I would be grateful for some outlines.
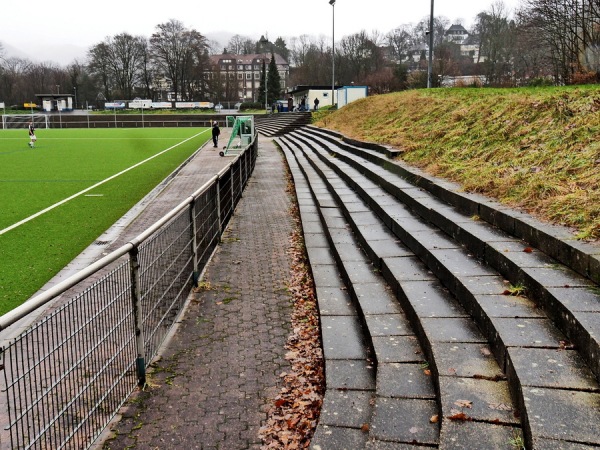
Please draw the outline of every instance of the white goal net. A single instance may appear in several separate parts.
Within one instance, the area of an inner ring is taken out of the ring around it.
[[[10,114],[2,115],[2,121],[3,129],[27,128],[30,122],[33,122],[35,128],[49,128],[49,118],[47,114],[30,114],[24,115],[16,114],[14,115]]]

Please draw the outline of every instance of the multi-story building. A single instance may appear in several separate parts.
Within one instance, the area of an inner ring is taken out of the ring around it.
[[[480,56],[479,50],[480,48],[478,36],[470,34],[461,24],[454,24],[445,32],[446,40],[453,42],[460,46],[461,55],[469,58],[475,63],[482,62],[486,59]]]
[[[263,60],[268,73],[268,68],[271,57],[271,53],[239,55],[230,54],[214,55],[210,57],[212,69],[209,77],[213,80],[220,79],[224,94],[221,100],[226,101],[261,101],[258,96],[263,64]],[[289,65],[287,61],[278,54],[274,54],[276,66],[279,72],[281,87],[281,92],[285,92],[289,78]]]

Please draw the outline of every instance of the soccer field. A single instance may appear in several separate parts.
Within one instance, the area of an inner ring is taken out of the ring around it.
[[[0,314],[7,312],[25,301],[165,178],[210,138],[210,130],[203,128],[138,128],[134,129],[44,129],[36,131],[38,141],[33,149],[28,146],[29,138],[26,130],[0,130]]]

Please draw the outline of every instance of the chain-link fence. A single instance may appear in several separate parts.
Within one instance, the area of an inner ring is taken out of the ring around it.
[[[79,273],[0,318],[0,329],[4,329],[60,296],[70,295],[63,305],[30,327],[2,348],[2,366],[4,375],[5,411],[0,411],[0,417],[6,427],[1,448],[70,449],[88,448],[106,427],[135,388],[145,383],[146,369],[181,312],[192,289],[215,249],[254,168],[258,149],[256,136],[254,141],[231,163],[184,202],[139,236]]]

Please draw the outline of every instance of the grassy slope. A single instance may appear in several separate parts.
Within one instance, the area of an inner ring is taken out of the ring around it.
[[[519,207],[545,220],[574,228],[579,238],[600,238],[600,110],[600,87],[591,87],[520,89],[438,89],[411,91],[371,97],[353,103],[330,115],[324,115],[314,124],[336,130],[356,139],[386,144],[405,150],[402,159],[431,173],[460,183],[466,191],[483,193],[513,207]]]

